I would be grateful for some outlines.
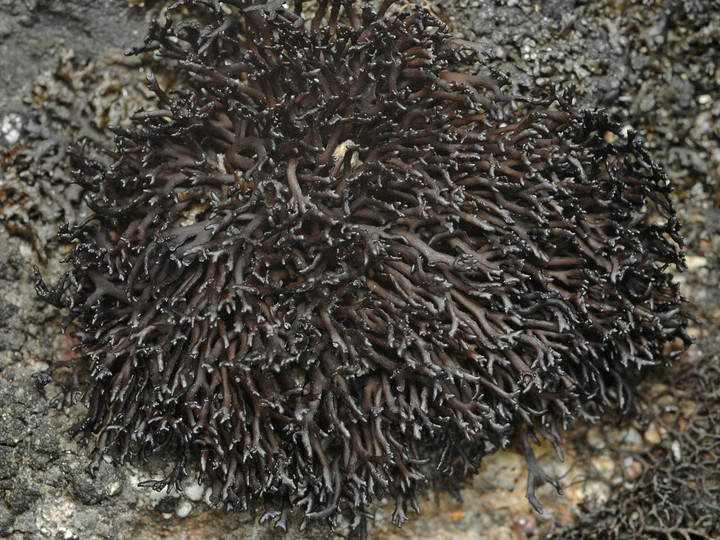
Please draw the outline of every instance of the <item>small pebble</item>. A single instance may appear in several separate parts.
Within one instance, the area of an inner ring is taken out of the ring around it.
[[[23,130],[24,120],[23,116],[19,113],[15,112],[8,112],[0,120],[0,145],[7,146],[11,146],[17,143],[21,138]]]
[[[188,516],[192,510],[193,506],[189,501],[184,501],[179,504],[176,510],[177,517],[184,518]]]
[[[204,486],[195,483],[183,489],[186,496],[190,501],[194,501],[196,502],[202,500],[204,490]]]

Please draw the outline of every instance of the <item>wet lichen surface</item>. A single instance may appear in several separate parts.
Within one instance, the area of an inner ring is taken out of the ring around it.
[[[493,40],[505,62],[526,73],[552,66],[549,73],[532,74],[549,82],[574,81],[580,101],[611,108],[622,123],[646,131],[650,152],[664,165],[673,184],[688,241],[689,267],[683,281],[701,320],[695,333],[708,335],[717,317],[716,297],[712,293],[717,274],[713,230],[717,172],[717,102],[711,91],[717,60],[710,45],[717,42],[717,24],[703,7],[613,5],[590,8],[559,3],[554,7],[586,22],[567,26],[551,17],[553,11],[528,3],[491,3],[490,16],[474,31]],[[541,535],[587,537],[603,528],[627,536],[641,531],[654,538],[665,527],[672,536],[693,528],[712,538],[712,522],[700,518],[714,510],[700,503],[714,487],[712,472],[713,425],[701,407],[713,407],[713,342],[704,338],[678,367],[675,395],[655,402],[653,396],[667,393],[667,380],[648,381],[641,391],[662,416],[670,428],[637,421],[609,430],[604,427],[612,418],[589,431],[581,429],[565,443],[566,465],[557,467],[550,448],[538,450],[538,457],[549,472],[561,474],[574,463],[571,472],[562,479],[567,496],[555,497],[545,488],[538,492],[546,513],[538,518],[524,501],[524,457],[513,450],[484,459],[480,473],[462,493],[462,503],[443,493],[438,507],[431,498],[422,504],[423,514],[397,531],[383,526],[383,510],[370,536],[473,537],[531,538]],[[5,510],[0,521],[8,533],[47,536],[47,531],[67,530],[81,537],[120,537],[119,529],[102,525],[87,516],[117,513],[124,528],[135,522],[141,535],[153,537],[195,527],[196,533],[213,531],[221,537],[245,534],[247,516],[228,516],[215,523],[207,518],[201,493],[187,484],[183,494],[158,494],[151,499],[134,485],[148,476],[144,471],[101,464],[101,474],[121,476],[90,481],[83,473],[84,450],[61,434],[75,422],[60,413],[45,414],[45,401],[38,389],[23,381],[52,357],[51,349],[68,358],[71,343],[58,340],[59,328],[44,329],[54,314],[25,299],[31,292],[29,266],[38,261],[37,242],[16,232],[8,239],[7,284],[17,284],[17,292],[6,295],[7,351],[3,359],[3,380],[13,397],[2,402],[10,436],[2,447],[14,468],[3,481]],[[659,522],[681,514],[661,515],[657,503],[665,493],[684,493],[676,503],[690,517],[674,531]],[[611,47],[604,73],[582,74],[601,43]],[[588,504],[586,518],[576,519],[584,493],[610,499],[596,510]],[[666,74],[660,84],[679,92],[646,90],[669,68],[683,84]],[[581,479],[592,471],[612,484],[585,482],[587,489],[579,489]],[[455,15],[460,21],[478,10],[457,2]],[[46,485],[64,495],[60,505],[44,495]],[[597,95],[598,77],[618,94]],[[696,369],[707,386],[699,388],[691,369]],[[55,517],[68,510],[75,516],[71,522]],[[637,40],[625,36],[631,29],[647,36]],[[50,260],[56,258],[54,242],[48,234]],[[687,397],[701,393],[709,398],[705,404]],[[25,223],[46,221],[35,212]],[[46,135],[20,143],[36,146]],[[28,161],[41,169],[43,160],[32,156]],[[323,529],[315,529],[308,537],[330,534]],[[76,59],[72,71],[82,71],[82,59]],[[54,134],[67,121],[55,119]],[[66,213],[82,211],[80,206],[70,204]],[[469,32],[450,20],[454,32]],[[50,78],[62,86],[62,76],[50,73]],[[31,120],[35,114],[30,107],[21,111]],[[683,367],[698,358],[708,359],[689,368]],[[694,465],[680,471],[680,465],[694,461]],[[27,403],[27,395],[38,403],[35,407]],[[487,29],[488,19],[500,29]],[[83,111],[86,105],[77,103],[74,110]],[[260,526],[257,534],[272,534]],[[554,51],[542,53],[551,42]],[[614,27],[602,21],[612,17]],[[82,409],[70,412],[77,419]],[[65,215],[73,222],[79,216]]]

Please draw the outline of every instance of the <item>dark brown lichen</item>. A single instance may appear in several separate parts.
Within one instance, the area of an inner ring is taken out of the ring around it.
[[[625,407],[633,394],[628,380],[638,369],[675,358],[662,353],[667,342],[688,343],[681,297],[668,269],[683,266],[682,241],[664,177],[634,136],[606,143],[608,133],[620,134],[603,113],[575,109],[566,95],[517,106],[501,91],[502,75],[474,71],[485,55],[480,45],[451,38],[445,26],[426,11],[414,9],[389,17],[390,0],[376,10],[347,1],[320,1],[311,21],[300,17],[304,3],[209,1],[202,22],[153,24],[144,48],[175,62],[186,84],[169,93],[150,78],[159,109],[136,113],[131,129],[120,129],[110,168],[79,157],[78,182],[85,188],[92,217],[62,235],[75,243],[68,271],[52,291],[38,278],[38,292],[48,302],[70,309],[65,323],[81,342],[73,375],[88,371],[84,400],[90,411],[77,430],[96,437],[92,471],[106,453],[123,462],[135,449],[142,455],[168,447],[177,451],[176,468],[154,488],[179,484],[189,458],[223,506],[240,509],[261,505],[284,527],[292,507],[301,507],[305,518],[334,524],[343,511],[361,531],[372,499],[388,494],[397,501],[394,522],[401,524],[427,482],[425,463],[459,481],[476,470],[483,456],[520,439],[529,457],[528,499],[539,509],[534,486],[551,480],[536,465],[529,440],[539,434],[559,448],[559,430],[574,419],[593,420],[604,407]]]
[[[697,356],[687,355],[677,365],[658,376],[639,399],[643,402],[645,423],[633,425],[644,434],[644,444],[638,446],[618,443],[607,428],[601,432],[612,452],[617,470],[623,473],[622,481],[615,485],[609,500],[604,504],[587,500],[580,511],[577,522],[565,531],[556,531],[553,537],[569,540],[640,538],[676,539],[710,539],[720,537],[720,424],[717,419],[720,408],[720,368],[717,355],[708,351],[718,351],[718,333],[710,331],[707,338],[698,348],[706,350]]]
[[[72,184],[71,164],[66,151],[69,142],[81,138],[88,140],[88,153],[100,154],[100,148],[107,143],[106,126],[121,123],[130,125],[129,115],[142,105],[152,105],[153,101],[145,96],[148,91],[137,77],[137,71],[143,64],[142,57],[134,57],[130,60],[118,53],[103,60],[89,61],[78,59],[71,50],[60,50],[57,66],[38,74],[25,101],[30,113],[20,115],[23,136],[5,152],[0,160],[0,222],[11,235],[18,236],[32,243],[40,261],[45,261],[45,252],[56,237],[59,220],[75,221],[81,202],[80,188]]]

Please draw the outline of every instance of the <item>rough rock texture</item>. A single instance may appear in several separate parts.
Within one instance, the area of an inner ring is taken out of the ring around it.
[[[0,175],[0,219],[43,232],[35,237],[11,226],[0,237],[0,535],[15,538],[98,538],[163,537],[188,538],[198,536],[274,538],[276,533],[264,526],[252,525],[250,515],[224,515],[207,510],[204,491],[189,483],[181,494],[157,493],[135,487],[146,475],[140,465],[102,466],[97,479],[91,482],[84,471],[88,448],[63,434],[83,413],[77,407],[68,414],[54,411],[30,377],[52,360],[69,355],[71,344],[60,336],[56,315],[34,298],[31,269],[46,249],[50,260],[58,259],[51,232],[61,220],[74,220],[83,214],[66,187],[70,172],[61,153],[80,128],[94,134],[98,142],[109,147],[112,139],[93,119],[86,105],[95,83],[87,77],[78,98],[66,93],[67,77],[57,70],[63,49],[75,49],[72,73],[86,60],[95,61],[94,76],[100,81],[108,63],[103,53],[133,46],[145,32],[145,8],[129,8],[119,2],[63,2],[61,14],[56,2],[2,0],[0,27],[0,125],[4,150]],[[538,86],[573,83],[581,104],[608,108],[620,123],[644,131],[653,157],[664,165],[675,187],[685,228],[690,269],[682,279],[700,320],[695,331],[700,337],[718,332],[720,321],[718,234],[720,230],[720,99],[716,91],[720,78],[720,14],[713,0],[687,2],[654,0],[638,5],[619,0],[597,2],[463,1],[442,4],[453,28],[463,35],[491,42],[500,56],[497,64],[510,73],[520,94]],[[380,516],[370,535],[376,538],[492,538],[587,537],[602,527],[615,527],[602,516],[619,515],[643,482],[653,482],[652,465],[639,457],[657,445],[666,452],[659,465],[672,468],[677,441],[694,445],[693,431],[672,432],[637,422],[610,432],[611,449],[606,442],[607,428],[579,431],[575,444],[568,443],[566,462],[555,469],[564,476],[565,496],[557,498],[549,490],[539,493],[547,512],[542,516],[535,515],[523,499],[524,477],[518,453],[499,454],[484,462],[484,470],[462,494],[462,504],[445,494],[422,505],[423,515],[399,531],[388,526],[390,509]],[[703,339],[687,362],[698,356],[708,359],[704,365],[717,366],[718,342]],[[673,398],[662,406],[682,419],[685,410],[693,410],[691,400]],[[115,97],[143,100],[142,91],[125,84]],[[328,530],[320,528],[301,535],[293,528],[287,537],[330,537]],[[52,96],[32,102],[33,89],[53,85]],[[594,496],[597,504],[588,503],[579,522],[576,515],[585,496]],[[537,453],[547,467],[555,467],[553,455]],[[110,62],[142,78],[139,68]],[[703,534],[713,537],[712,523],[701,523]],[[649,382],[645,387],[650,396],[660,388]],[[701,443],[710,431],[701,425]],[[2,191],[12,179],[12,194]],[[43,271],[60,273],[57,265]],[[696,386],[685,394],[699,395]],[[18,164],[20,150],[28,155]]]
[[[141,40],[144,33],[143,21],[145,14],[142,10],[129,10],[124,3],[113,0],[71,0],[60,2],[49,0],[0,0],[0,88],[0,110],[21,107],[28,84],[44,69],[55,69],[60,51],[69,48],[84,57],[100,58],[109,49],[127,50]]]

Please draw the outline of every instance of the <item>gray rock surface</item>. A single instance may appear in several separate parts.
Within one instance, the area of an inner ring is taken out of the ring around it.
[[[60,2],[52,0],[0,0],[0,85],[0,110],[22,107],[23,89],[44,69],[55,68],[60,50],[72,47],[79,55],[93,57],[102,55],[107,48],[126,50],[141,42],[144,32],[144,13],[139,10],[129,10],[124,2],[113,0],[64,0]]]

